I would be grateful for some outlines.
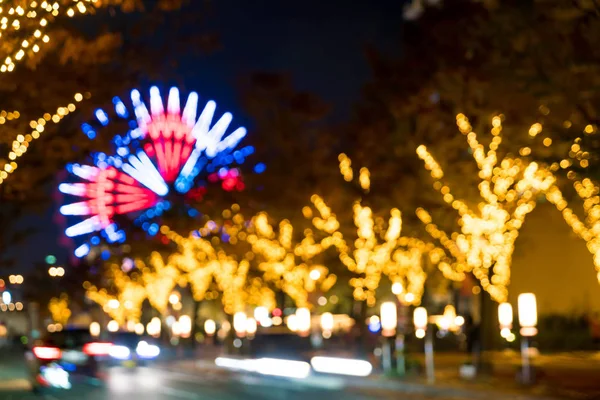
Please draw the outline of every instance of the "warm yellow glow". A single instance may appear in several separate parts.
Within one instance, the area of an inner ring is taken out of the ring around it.
[[[69,308],[69,296],[63,293],[57,298],[52,298],[49,303],[48,308],[54,322],[62,325],[66,325],[68,321],[71,316],[71,311]]]
[[[0,161],[0,185],[2,185],[6,180],[18,167],[16,160],[26,153],[33,140],[40,138],[42,132],[44,132],[44,126],[38,123],[39,119],[31,120],[29,126],[33,129],[30,134],[25,135],[19,134],[12,143],[12,150],[9,154],[9,159],[11,163],[6,162],[3,166]],[[7,119],[17,119],[20,115],[19,111],[15,111],[6,115],[6,118],[4,116],[0,116],[0,124],[5,123]],[[53,123],[58,123],[65,115],[59,114],[56,119],[52,119]],[[2,69],[7,65],[3,65],[0,69],[3,73]],[[45,120],[42,117],[41,119],[45,124]],[[63,109],[60,106],[57,111]],[[21,137],[25,140],[20,141]],[[2,40],[0,35],[0,44]]]
[[[247,317],[245,313],[240,311],[235,313],[233,319],[233,325],[235,332],[239,335],[245,333],[246,329],[246,323]]]
[[[251,336],[255,334],[257,330],[257,321],[253,318],[247,318],[245,324],[245,332],[249,335]]]
[[[146,328],[146,332],[151,336],[155,337],[159,337],[161,332],[162,325],[161,320],[157,317],[155,317],[147,324]]]
[[[311,314],[309,308],[298,308],[296,311],[296,315],[297,331],[303,334],[308,334],[311,329]]]
[[[498,309],[498,315],[499,323],[501,328],[511,328],[513,321],[513,313],[512,304],[504,302],[499,304]]]
[[[537,311],[536,298],[533,293],[523,293],[518,296],[518,313],[520,326],[523,328],[531,328],[536,327],[537,323]]]
[[[144,325],[141,323],[136,323],[134,327],[134,332],[138,335],[143,335],[145,330]]]
[[[117,332],[119,329],[119,324],[117,321],[113,320],[111,320],[107,325],[107,330],[110,332]]]
[[[180,296],[178,292],[173,292],[169,297],[169,303],[172,305],[174,305],[180,302]]]
[[[324,331],[333,331],[334,325],[334,319],[333,314],[332,314],[328,312],[322,314],[320,319],[321,329]]]
[[[340,231],[340,223],[323,198],[315,194],[310,199],[315,212],[304,212],[321,235],[320,241],[316,241],[311,230],[304,241],[308,246],[303,250],[312,254],[320,252],[332,247],[336,249],[340,260],[355,276],[349,280],[353,290],[353,298],[358,301],[365,301],[368,306],[376,306],[376,291],[379,286],[382,276],[387,276],[391,281],[400,284],[395,286],[395,290],[404,289],[397,294],[400,301],[407,304],[420,304],[426,275],[423,268],[423,256],[434,249],[433,245],[427,244],[417,239],[401,236],[402,226],[402,217],[399,209],[392,209],[387,223],[381,218],[374,215],[371,208],[363,205],[360,200],[353,204],[353,222],[356,229],[356,236]],[[340,169],[345,180],[351,182],[353,178],[350,167],[352,161],[343,153],[340,157]],[[365,193],[370,189],[366,179],[371,177],[367,169],[363,168],[358,182]],[[405,289],[410,292],[410,296],[400,295]],[[431,258],[432,264],[437,264],[439,259]]]
[[[391,336],[395,335],[396,330],[397,326],[397,310],[395,302],[385,302],[381,304],[380,311],[380,317],[382,329],[382,333],[386,336]]]
[[[216,324],[214,320],[210,319],[209,319],[205,321],[204,326],[204,330],[207,335],[211,336],[215,334],[216,330]]]
[[[101,328],[99,323],[97,322],[92,322],[89,327],[90,334],[94,337],[98,337],[99,336],[101,332]]]
[[[186,315],[182,315],[179,319],[178,321],[180,330],[180,334],[179,335],[183,338],[189,338],[192,330],[192,321],[190,317]]]
[[[466,273],[472,272],[492,298],[499,302],[505,301],[508,293],[507,286],[510,281],[510,269],[515,242],[526,217],[536,206],[536,194],[546,192],[554,186],[555,178],[551,172],[535,163],[509,157],[498,160],[496,151],[502,140],[501,132],[502,127],[498,119],[493,119],[492,141],[487,150],[477,139],[476,133],[472,131],[469,121],[462,113],[457,118],[457,124],[461,132],[465,134],[474,159],[479,169],[479,191],[482,201],[475,207],[469,206],[463,201],[454,198],[448,186],[443,185],[440,180],[443,175],[441,168],[424,146],[420,146],[417,153],[436,182],[435,186],[440,192],[445,202],[458,212],[460,231],[448,235],[434,224],[428,212],[421,208],[417,210],[417,216],[425,225],[426,231],[446,249],[441,251],[436,250],[439,261],[438,265],[445,277],[454,280],[463,280]],[[541,132],[542,128],[541,124],[537,123],[530,128],[530,135],[534,136]]]
[[[404,290],[401,282],[395,282],[394,284],[393,282],[391,289],[392,293],[396,295],[400,295],[403,291]]]
[[[427,310],[423,307],[416,307],[413,313],[413,321],[416,328],[419,329],[425,330],[427,329],[428,321],[428,315]]]

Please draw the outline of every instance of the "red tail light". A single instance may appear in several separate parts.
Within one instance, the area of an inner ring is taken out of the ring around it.
[[[61,358],[62,354],[61,349],[54,347],[37,347],[37,346],[32,349],[34,354],[38,359],[47,360],[57,360]]]
[[[93,343],[88,343],[84,345],[83,350],[84,353],[91,356],[95,356],[108,355],[111,347],[112,347],[112,343],[92,342]]]

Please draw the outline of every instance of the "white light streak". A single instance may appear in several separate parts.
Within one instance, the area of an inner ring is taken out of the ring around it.
[[[365,377],[370,375],[373,369],[371,364],[367,361],[362,360],[327,357],[322,357],[318,356],[311,359],[311,364],[314,370],[321,373],[334,374]]]

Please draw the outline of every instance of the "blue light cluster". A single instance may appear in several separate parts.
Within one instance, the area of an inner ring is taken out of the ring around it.
[[[125,105],[121,100],[121,99],[117,96],[113,98],[113,102],[115,109],[115,111],[119,117],[124,118],[128,118],[129,114]]]
[[[126,237],[125,231],[121,229],[118,229],[117,225],[114,223],[105,228],[105,229],[101,231],[101,235],[106,239],[108,243],[122,243],[125,241]]]
[[[97,135],[95,131],[90,124],[86,123],[85,123],[81,125],[82,129],[82,130],[86,136],[90,139],[95,139]]]
[[[148,222],[151,221],[155,218],[162,216],[164,212],[169,210],[171,207],[170,201],[161,201],[155,206],[147,210],[142,213],[134,220],[134,224],[143,228],[147,233],[150,228],[152,224]]]
[[[104,126],[108,125],[109,121],[108,115],[105,111],[101,109],[97,109],[95,112],[95,115],[99,122]]]
[[[254,168],[254,172],[258,174],[262,174],[266,169],[266,165],[263,163],[257,163]]]

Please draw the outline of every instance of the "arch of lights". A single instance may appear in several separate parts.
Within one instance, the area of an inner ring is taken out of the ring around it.
[[[149,110],[138,89],[131,90],[129,108],[120,97],[113,97],[114,116],[100,108],[95,111],[95,120],[82,124],[82,130],[89,139],[95,139],[102,128],[119,119],[127,123],[128,129],[112,139],[114,154],[99,153],[92,154],[93,163],[87,165],[73,164],[68,165],[69,179],[58,186],[59,191],[65,195],[65,204],[60,207],[60,213],[67,218],[68,224],[64,234],[76,242],[75,256],[80,258],[88,255],[92,247],[102,243],[123,243],[127,236],[116,220],[126,215],[152,236],[159,232],[159,224],[156,220],[171,207],[170,196],[201,197],[205,190],[206,182],[219,182],[225,191],[244,190],[244,185],[238,168],[255,149],[251,146],[236,148],[247,132],[242,126],[231,131],[229,127],[233,119],[232,114],[226,111],[213,123],[218,105],[210,99],[199,112],[199,95],[195,92],[190,92],[182,110],[179,90],[173,86],[169,91],[165,106],[158,86],[150,89]],[[259,174],[266,168],[260,163],[253,169]]]

